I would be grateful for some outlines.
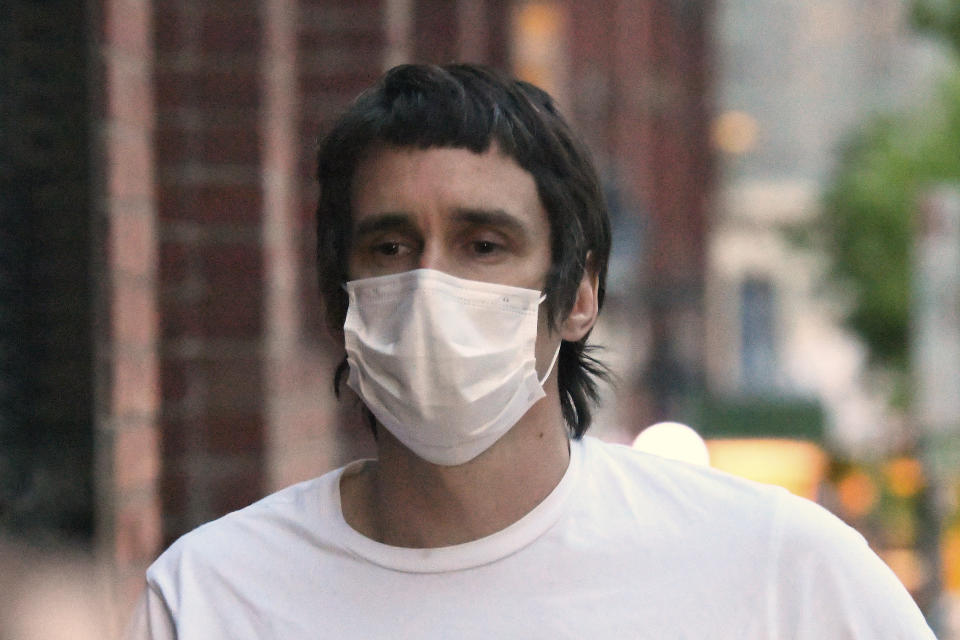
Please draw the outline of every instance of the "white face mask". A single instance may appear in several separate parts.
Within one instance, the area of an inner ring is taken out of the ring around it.
[[[542,386],[556,362],[559,349],[542,381],[537,379],[535,353],[539,304],[543,299],[539,291],[457,278],[439,271],[421,269],[346,283],[349,305],[344,327],[349,374],[348,385],[357,392],[374,415],[397,439],[423,459],[439,465],[459,465],[476,457],[503,436],[544,393]]]

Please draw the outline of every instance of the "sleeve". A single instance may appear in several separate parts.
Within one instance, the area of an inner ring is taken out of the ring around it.
[[[170,611],[163,597],[149,584],[141,596],[124,636],[125,640],[176,640],[177,636]]]
[[[790,495],[784,495],[779,505],[774,534],[776,542],[771,597],[771,637],[804,640],[839,638],[855,640],[936,640],[917,605],[894,574],[869,547],[861,535],[818,504]]]

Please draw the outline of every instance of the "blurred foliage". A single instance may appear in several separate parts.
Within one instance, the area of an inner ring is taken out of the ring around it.
[[[954,0],[914,0],[911,6],[911,18],[914,26],[920,30],[940,37],[952,46],[955,52],[960,53],[960,4]]]
[[[825,191],[822,213],[812,229],[806,229],[804,238],[826,251],[829,265],[828,278],[848,299],[846,323],[869,347],[872,364],[896,373],[905,373],[908,362],[908,339],[910,300],[910,258],[913,234],[913,214],[921,192],[932,183],[960,180],[960,67],[954,65],[953,71],[944,78],[933,102],[908,113],[875,116],[849,137]],[[925,0],[913,4],[913,21],[918,28],[946,39],[960,54],[960,3]]]

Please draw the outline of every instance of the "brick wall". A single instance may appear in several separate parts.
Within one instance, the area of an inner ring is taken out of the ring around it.
[[[263,493],[265,376],[263,362],[265,319],[265,260],[262,229],[264,212],[261,60],[264,44],[263,19],[257,3],[195,2],[155,2],[155,49],[157,205],[159,253],[158,292],[160,311],[160,376],[162,399],[162,481],[164,538],[167,542],[201,523],[253,501]]]

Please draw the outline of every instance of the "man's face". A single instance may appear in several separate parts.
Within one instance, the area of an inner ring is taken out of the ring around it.
[[[359,163],[353,180],[353,243],[349,263],[349,278],[356,279],[389,274],[420,268],[431,268],[462,278],[536,289],[542,289],[550,263],[549,221],[539,199],[533,177],[494,146],[484,154],[453,148],[426,149],[381,147],[374,150]]]
[[[461,278],[542,290],[551,262],[549,223],[532,175],[494,146],[481,155],[464,149],[444,148],[431,149],[376,147],[359,163],[354,177],[352,194],[353,242],[349,257],[349,279],[354,280],[426,267]],[[549,363],[559,338],[547,338],[544,307],[541,307],[537,346],[538,371]]]

